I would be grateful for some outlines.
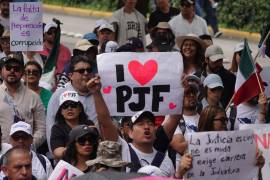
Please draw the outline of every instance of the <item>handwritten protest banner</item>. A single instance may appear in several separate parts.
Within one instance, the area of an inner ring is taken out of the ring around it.
[[[42,3],[40,2],[17,2],[13,3],[10,3],[10,35],[11,33],[10,45],[11,51],[39,51],[43,50],[43,29],[42,14],[43,12],[42,7]]]
[[[70,179],[77,176],[84,174],[84,173],[75,167],[68,163],[62,160],[60,160],[57,165],[54,169],[50,176],[48,180],[59,180]]]
[[[101,78],[103,96],[110,111],[111,115],[118,116],[124,115],[128,116],[134,115],[135,112],[143,110],[147,110],[152,112],[156,115],[175,114],[181,112],[182,107],[183,89],[180,82],[183,70],[182,56],[178,52],[142,53],[120,52],[122,53],[105,53],[97,56],[98,71]]]
[[[192,133],[188,134],[188,149],[193,157],[193,166],[191,170],[187,173],[187,178],[191,180],[249,180],[256,176],[259,168],[255,167],[256,146],[253,137],[253,130],[243,130],[241,131],[230,131],[208,132]]]
[[[263,155],[265,159],[265,164],[263,168],[262,169],[262,174],[263,180],[267,180],[270,179],[270,124],[240,124],[240,129],[253,129],[254,133],[254,138],[258,148],[263,152]]]

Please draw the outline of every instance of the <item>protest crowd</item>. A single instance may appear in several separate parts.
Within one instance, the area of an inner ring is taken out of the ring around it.
[[[253,132],[241,128],[243,124],[258,124],[267,126],[270,118],[269,97],[264,93],[265,85],[260,75],[263,68],[253,60],[247,41],[240,41],[235,46],[231,67],[226,69],[223,64],[225,56],[222,48],[214,40],[222,34],[214,21],[212,36],[209,32],[206,21],[195,13],[196,0],[179,0],[181,7],[171,7],[169,0],[155,0],[157,9],[151,13],[149,21],[135,8],[137,0],[123,0],[123,7],[114,12],[110,20],[97,20],[95,26],[77,42],[72,52],[60,41],[62,20],[55,19],[43,25],[43,51],[11,51],[11,27],[9,27],[9,4],[13,0],[0,0],[0,50],[1,83],[0,88],[0,180],[34,180],[61,179],[68,176],[56,168],[62,163],[66,163],[78,171],[77,178],[83,177],[91,179],[91,173],[109,171],[149,176],[159,176],[178,179],[206,179],[206,169],[211,169],[208,179],[212,177],[234,177],[246,175],[246,179],[263,179],[262,169],[267,158],[253,140]],[[159,76],[164,81],[153,80],[153,87],[148,89],[151,78],[161,71],[165,72]],[[212,9],[217,5],[214,0],[206,1]],[[146,36],[149,32],[152,43],[146,44]],[[165,107],[161,104],[168,99],[172,102]],[[204,153],[197,148],[204,145]],[[168,92],[172,97],[161,97]],[[206,159],[207,152],[214,153]],[[239,167],[232,165],[240,162]],[[222,152],[219,159],[217,152]],[[265,45],[267,52],[270,47]],[[157,63],[158,58],[163,59]],[[200,175],[196,176],[197,170]],[[247,164],[247,168],[242,169]],[[127,76],[128,71],[131,75]]]

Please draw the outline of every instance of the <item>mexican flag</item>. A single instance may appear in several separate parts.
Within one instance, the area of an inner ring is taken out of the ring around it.
[[[260,87],[259,85],[259,81],[262,88],[263,88],[262,79],[261,81],[260,75],[256,72],[258,72],[257,69],[259,68],[255,68],[252,56],[251,56],[249,47],[246,39],[245,38],[244,44],[244,48],[242,52],[237,74],[235,88],[235,93],[233,101],[235,106],[239,105],[240,103],[245,102],[256,96],[261,93]],[[256,73],[258,74],[258,78],[256,77]]]

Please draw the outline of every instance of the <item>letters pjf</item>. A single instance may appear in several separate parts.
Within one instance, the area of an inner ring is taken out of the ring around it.
[[[183,94],[183,89],[180,82],[183,70],[182,56],[177,52],[142,53],[120,52],[122,53],[105,53],[98,56],[97,61],[99,74],[101,77],[103,95],[110,112],[114,116],[120,116],[124,115],[129,116],[134,115],[134,113],[143,110],[147,110],[152,112],[156,115],[176,114],[181,113]]]

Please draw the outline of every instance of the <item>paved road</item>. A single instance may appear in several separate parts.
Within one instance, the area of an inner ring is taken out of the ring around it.
[[[54,17],[58,19],[63,23],[62,27],[62,31],[69,34],[73,36],[73,37],[67,36],[68,35],[63,35],[61,39],[62,43],[63,43],[71,49],[74,48],[75,44],[79,39],[78,37],[74,37],[75,36],[79,34],[84,34],[84,33],[92,31],[95,25],[96,17],[86,17],[74,16],[59,14],[49,13],[45,13],[43,19],[45,23],[50,21]],[[234,39],[226,38],[226,39],[222,37],[218,39],[214,39],[214,42],[222,47],[226,57],[225,64],[228,67],[230,63],[232,58],[233,53],[233,49],[236,44],[242,40],[240,39]],[[258,57],[258,62],[263,66],[270,66],[270,59],[266,58],[267,59],[259,58]],[[249,42],[250,48],[252,49],[253,55],[254,57],[258,50],[257,47],[257,43],[251,42]],[[149,38],[147,38],[149,44]]]

